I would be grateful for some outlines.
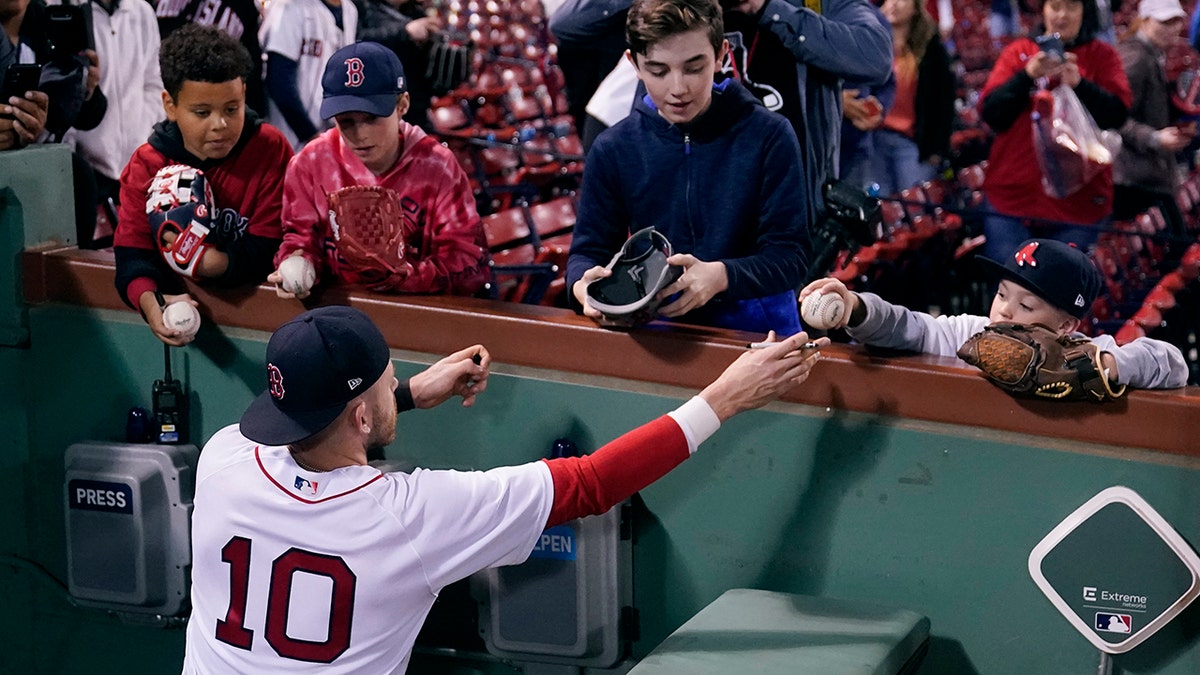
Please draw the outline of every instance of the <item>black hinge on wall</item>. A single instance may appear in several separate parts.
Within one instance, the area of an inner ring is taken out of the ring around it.
[[[639,612],[635,607],[629,606],[625,606],[621,608],[620,623],[620,633],[624,641],[629,642],[634,642],[640,639],[640,617]]]
[[[620,541],[632,540],[633,536],[633,508],[631,502],[627,501],[621,505],[620,518]]]

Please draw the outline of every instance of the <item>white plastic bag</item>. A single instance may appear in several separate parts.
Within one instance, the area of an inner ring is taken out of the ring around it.
[[[1110,169],[1114,159],[1122,144],[1118,132],[1101,129],[1078,98],[1073,89],[1064,83],[1051,90],[1040,90],[1034,94],[1032,120],[1035,153],[1041,170],[1043,187],[1049,196],[1061,199],[1079,190],[1101,172]]]

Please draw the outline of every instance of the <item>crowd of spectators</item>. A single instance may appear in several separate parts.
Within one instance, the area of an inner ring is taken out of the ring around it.
[[[419,208],[397,197],[411,270],[430,281],[386,284],[388,292],[496,294],[486,275],[462,284],[432,280],[453,278],[459,269],[487,269],[498,244],[487,234],[488,214],[565,194],[584,225],[598,222],[614,227],[601,248],[585,227],[572,252],[582,256],[569,281],[576,282],[587,265],[602,266],[626,236],[648,221],[633,189],[665,194],[648,176],[609,171],[627,184],[600,176],[618,131],[627,142],[632,125],[619,122],[645,104],[653,117],[663,104],[647,79],[659,76],[625,53],[627,0],[495,3],[502,9],[470,9],[467,3],[422,4],[421,0],[94,0],[67,8],[90,15],[91,34],[75,53],[65,53],[47,24],[57,0],[0,0],[0,73],[15,63],[42,67],[38,88],[0,100],[0,152],[43,143],[63,143],[72,147],[80,246],[108,246],[108,236],[143,204],[123,204],[122,175],[140,146],[162,137],[177,100],[164,88],[158,46],[184,26],[194,24],[228,34],[248,55],[250,67],[240,76],[242,123],[258,128],[259,118],[283,134],[296,153],[323,145],[328,166],[313,168],[297,159],[288,174],[299,195],[303,164],[307,181],[323,184],[320,172],[345,173],[335,187],[392,185],[409,149],[440,140],[450,151],[435,154],[453,167],[453,189],[440,202]],[[1198,107],[1176,88],[1180,50],[1196,44],[1200,14],[1176,0],[824,0],[818,12],[792,0],[724,0],[713,72],[718,91],[727,82],[788,121],[794,134],[800,179],[795,196],[809,230],[788,239],[801,269],[772,269],[796,288],[810,272],[813,233],[825,215],[826,184],[837,179],[885,199],[900,199],[909,224],[919,224],[906,199],[924,185],[923,197],[965,189],[959,172],[976,169],[984,181],[962,200],[927,207],[963,208],[964,244],[999,258],[1031,236],[1055,239],[1092,251],[1105,231],[1152,212],[1167,223],[1163,235],[1187,241],[1190,218],[1177,206],[1195,147]],[[1046,189],[1034,129],[1039,101],[1061,84],[1072,90],[1099,129],[1119,133],[1123,145],[1102,168],[1066,196]],[[363,64],[356,56],[331,65],[339,49],[369,39],[399,57],[401,81],[385,96],[404,96],[394,121],[400,141],[385,167],[368,162],[382,147],[362,133],[362,120],[353,123],[321,112],[337,86],[353,86]],[[707,213],[676,239],[677,250],[699,263],[722,265],[721,283],[706,284],[701,304],[738,299],[729,271],[760,255],[765,229],[730,241],[760,241],[750,247],[709,250],[687,242],[705,240],[706,219],[719,219],[720,208],[695,207]],[[441,241],[433,233],[448,225],[424,222],[452,203],[469,231],[471,259],[448,269],[436,262]],[[336,221],[327,236],[306,236],[309,261],[342,270],[346,258],[339,251]],[[745,165],[747,179],[725,187],[763,201],[772,175]],[[281,221],[272,231],[281,242],[304,227],[286,222],[297,206],[282,193]],[[569,285],[547,301],[584,311],[583,296]],[[183,149],[174,159],[205,172],[220,163]],[[458,58],[465,78],[443,81],[447,53]],[[560,159],[538,184],[532,156]],[[316,273],[318,285],[358,280],[362,275]],[[450,135],[438,121],[465,112],[467,122]],[[176,235],[146,237],[169,258]],[[491,173],[499,155],[504,175],[518,176],[498,189]],[[216,213],[226,224],[246,215],[231,213],[216,193]],[[705,116],[679,120],[702,133],[695,138],[701,153]],[[674,293],[693,287],[700,270],[670,288]],[[586,165],[581,154],[609,133]],[[982,150],[962,143],[968,137],[986,139]],[[615,188],[622,200],[587,192]],[[276,249],[276,266],[293,250]],[[315,214],[329,211],[323,203],[308,204]],[[562,274],[565,257],[549,267]],[[130,301],[145,314],[148,302]]]

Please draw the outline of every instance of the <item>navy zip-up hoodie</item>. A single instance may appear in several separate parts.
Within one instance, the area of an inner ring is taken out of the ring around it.
[[[631,233],[651,226],[665,234],[676,253],[689,253],[704,261],[724,261],[729,281],[728,290],[711,300],[708,306],[679,319],[686,322],[697,312],[719,311],[719,306],[737,300],[765,297],[796,289],[805,277],[810,246],[806,218],[808,202],[799,161],[799,145],[793,129],[784,117],[768,111],[735,80],[715,85],[711,107],[688,125],[673,125],[661,117],[648,95],[636,102],[634,114],[600,135],[587,156],[567,273],[568,289],[591,267],[606,265]]]

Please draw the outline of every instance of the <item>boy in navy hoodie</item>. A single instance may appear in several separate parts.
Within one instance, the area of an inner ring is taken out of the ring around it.
[[[217,28],[188,25],[171,34],[162,44],[159,57],[165,90],[162,95],[167,120],[156,124],[148,141],[137,149],[121,175],[121,205],[114,240],[117,291],[126,303],[141,312],[156,337],[165,343],[179,347],[192,339],[164,326],[157,294],[165,292],[166,303],[183,300],[195,305],[181,280],[182,275],[207,284],[234,286],[261,282],[273,269],[272,259],[282,240],[280,220],[284,175],[293,150],[280,131],[260,121],[256,113],[245,106],[246,78],[253,64],[243,45]],[[177,165],[200,170],[212,191],[212,212],[193,214],[202,227],[176,232],[163,227],[161,233],[151,226],[147,207],[150,188],[161,169]],[[196,232],[204,232],[189,249],[194,254],[185,269],[166,260],[177,237],[187,238]]]
[[[802,177],[798,139],[787,119],[768,111],[735,80],[713,85],[713,74],[727,51],[720,9],[715,0],[635,0],[625,25],[630,50],[626,53],[648,93],[636,102],[634,113],[599,136],[588,154],[567,274],[573,305],[586,315],[601,321],[600,313],[586,304],[586,284],[608,275],[604,267],[632,232],[652,227],[665,235],[676,252],[668,261],[685,269],[681,277],[659,293],[662,298],[679,295],[658,309],[661,317],[690,323],[790,335],[800,330],[795,291],[805,277],[809,240],[806,218],[808,199]]]

